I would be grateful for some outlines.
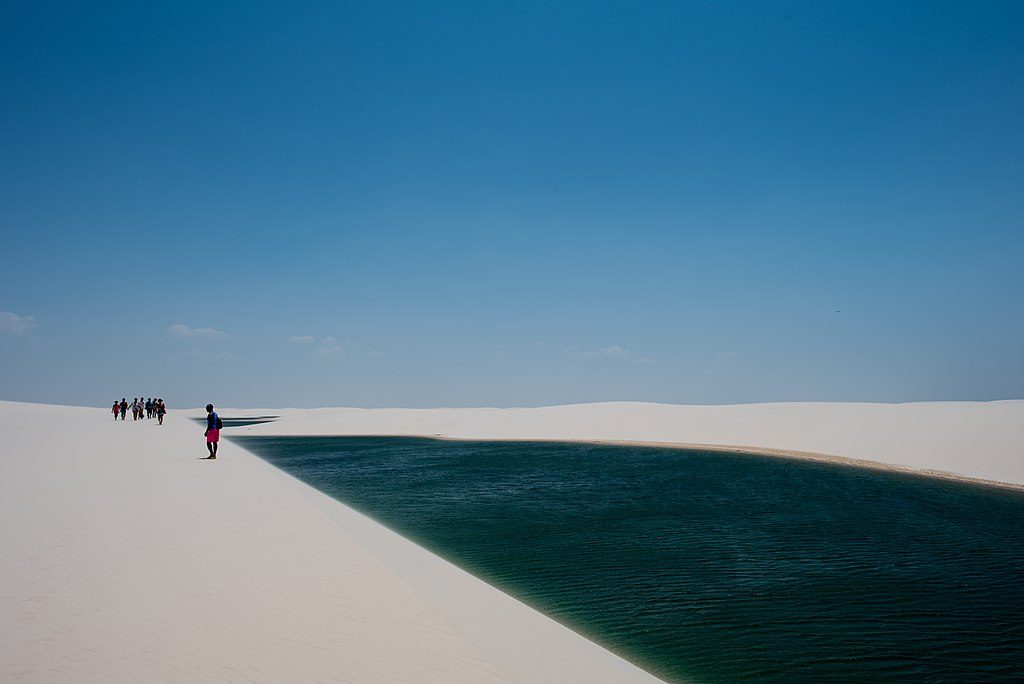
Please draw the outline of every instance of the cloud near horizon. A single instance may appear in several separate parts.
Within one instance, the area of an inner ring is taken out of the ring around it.
[[[309,335],[295,335],[284,338],[287,343],[303,346],[316,343],[315,352],[320,355],[339,355],[347,353],[346,345],[350,345],[350,340],[345,340],[340,342],[332,337],[325,337],[318,340],[315,336]]]
[[[25,316],[6,311],[0,311],[0,333],[12,336],[21,336],[26,334],[38,327],[38,323],[34,317],[29,315]]]
[[[224,339],[229,336],[224,332],[210,327],[193,328],[181,323],[177,323],[168,327],[165,332],[173,336],[185,339],[200,340],[207,340]]]
[[[326,355],[343,354],[347,351],[342,347],[338,345],[331,345],[329,346],[325,345],[317,348],[317,353],[322,355]]]
[[[582,350],[574,346],[570,346],[566,348],[566,352],[571,358],[590,359],[608,358],[623,359],[623,360],[631,358],[633,354],[627,349],[616,345],[612,345],[594,350]]]
[[[571,358],[589,360],[612,359],[638,366],[650,366],[658,363],[655,358],[635,355],[631,350],[617,345],[612,345],[592,350],[584,350],[574,346],[570,346],[565,349],[566,354]]]
[[[328,337],[323,339],[320,345],[316,350],[319,355],[330,355],[345,354],[346,350],[334,337]],[[348,343],[347,339],[344,343]]]

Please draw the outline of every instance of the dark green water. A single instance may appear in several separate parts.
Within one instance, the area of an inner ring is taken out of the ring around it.
[[[234,438],[235,442],[322,491],[358,509],[665,679],[726,682],[744,679],[767,681],[1024,681],[1024,497],[1020,493],[911,476],[764,457],[661,448],[547,443],[457,442],[399,438]]]
[[[231,418],[221,417],[222,423],[224,428],[237,427],[271,422],[279,416],[253,416],[255,417]],[[207,421],[206,417],[191,419],[196,422],[205,425]]]

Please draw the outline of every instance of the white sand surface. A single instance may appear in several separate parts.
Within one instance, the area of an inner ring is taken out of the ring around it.
[[[278,415],[277,421],[232,429],[230,435],[412,435],[470,439],[582,440],[718,446],[781,455],[842,460],[852,464],[910,470],[935,475],[990,481],[1007,485],[1024,486],[1024,400],[989,402],[947,402],[892,404],[862,403],[787,403],[711,406],[619,402],[533,408],[397,409],[219,409],[222,416]]]
[[[114,422],[105,410],[0,402],[0,681],[143,682],[147,681],[538,682],[614,682],[657,681],[632,665],[230,443],[223,443],[218,461],[203,461],[202,428],[173,410],[162,428],[154,421]],[[309,424],[303,414],[294,414],[297,426]]]

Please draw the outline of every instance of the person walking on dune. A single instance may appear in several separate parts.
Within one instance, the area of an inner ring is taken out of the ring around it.
[[[207,428],[204,434],[206,438],[207,446],[209,453],[208,459],[216,459],[220,430],[222,427],[222,422],[211,403],[206,406],[207,416]]]
[[[123,422],[126,418],[126,416],[128,409],[128,404],[125,397],[121,399],[120,406],[120,411],[121,419]]]
[[[166,413],[166,407],[161,397],[156,401],[155,408],[155,412],[158,419],[158,424],[161,425],[163,424],[163,420]]]
[[[116,421],[118,418],[120,411],[120,403],[117,401],[115,401],[112,408],[113,418]]]

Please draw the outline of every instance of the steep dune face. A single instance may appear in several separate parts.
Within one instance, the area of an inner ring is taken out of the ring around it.
[[[594,440],[733,447],[783,455],[862,461],[859,465],[904,469],[1024,486],[1024,401],[996,402],[945,402],[905,404],[795,403],[712,406],[692,406],[640,403],[610,403],[532,408],[492,409],[367,409],[335,408],[275,411],[279,418],[271,422],[239,428],[236,434],[259,435],[409,435],[472,439]],[[246,415],[244,409],[230,414]]]
[[[162,427],[151,421],[115,423],[103,410],[0,402],[0,594],[4,598],[0,619],[0,679],[70,681],[211,680],[245,681],[322,680],[404,682],[573,681],[656,681],[637,668],[333,500],[322,495],[231,444],[223,444],[217,461],[206,461],[201,428],[180,414],[169,416]]]

